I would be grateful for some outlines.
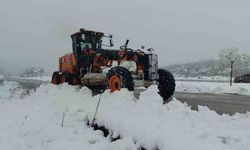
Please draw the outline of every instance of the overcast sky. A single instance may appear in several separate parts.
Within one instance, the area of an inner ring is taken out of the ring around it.
[[[127,38],[131,40],[129,46],[136,49],[143,45],[154,48],[159,56],[160,65],[166,65],[174,63],[181,63],[204,59],[215,58],[222,48],[235,46],[239,48],[243,51],[250,52],[250,0],[136,0],[52,0],[0,0],[1,3],[0,8],[0,60],[17,64],[24,66],[41,66],[47,69],[56,69],[58,66],[58,57],[72,50],[70,34],[79,30],[79,27],[101,31],[108,34],[112,33],[117,47],[123,44]]]

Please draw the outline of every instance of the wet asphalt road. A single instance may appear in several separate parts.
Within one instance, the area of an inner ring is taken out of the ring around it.
[[[182,102],[186,102],[193,110],[198,110],[198,105],[205,106],[206,106],[211,109],[216,111],[216,112],[220,114],[224,113],[232,115],[233,114],[237,112],[240,113],[245,113],[248,111],[250,111],[250,96],[241,95],[227,94],[219,94],[199,93],[190,93],[176,92],[174,96],[179,100]]]
[[[231,115],[237,113],[235,112],[242,113],[246,113],[248,110],[250,113],[250,96],[243,95],[227,94],[220,94],[200,93],[193,93],[175,92],[174,97],[175,97],[179,100],[184,103],[184,102],[188,104],[193,110],[198,110],[198,105],[205,106],[215,111],[219,114],[223,114],[223,113]],[[30,89],[34,89],[38,87],[42,84],[47,84],[48,82],[41,81],[35,80],[30,80],[14,78],[5,78],[5,80],[12,81],[17,81],[21,87],[29,90]],[[136,90],[135,95],[137,98],[142,90]]]

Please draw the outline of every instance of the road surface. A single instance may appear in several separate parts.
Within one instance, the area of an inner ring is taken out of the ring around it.
[[[250,96],[241,95],[227,94],[219,94],[199,93],[190,93],[176,92],[174,96],[179,100],[182,102],[186,102],[193,110],[197,110],[198,109],[198,105],[206,106],[211,109],[216,111],[216,112],[220,114],[224,113],[232,115],[233,114],[237,112],[240,113],[245,113],[248,111],[250,111]]]
[[[219,94],[199,93],[193,93],[175,92],[174,97],[175,97],[182,102],[184,102],[188,104],[193,110],[198,110],[198,105],[205,106],[215,111],[219,114],[223,114],[224,113],[229,114],[231,115],[237,113],[235,112],[242,113],[246,113],[248,110],[250,113],[250,96],[241,95],[227,94]],[[13,78],[5,78],[5,80],[11,81],[15,81],[19,82],[20,86],[21,86],[26,89],[33,89],[38,87],[42,84],[46,84],[49,82],[34,80],[23,79]],[[142,90],[136,90],[135,95],[137,98]]]

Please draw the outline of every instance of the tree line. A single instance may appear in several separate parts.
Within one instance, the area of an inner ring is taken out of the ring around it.
[[[175,74],[188,77],[207,76],[228,76],[231,70],[231,63],[233,60],[233,68],[234,76],[250,73],[250,56],[248,53],[244,52],[240,52],[240,50],[236,47],[230,47],[221,50],[216,59],[203,60],[194,62],[191,62],[183,64],[176,64],[167,66],[166,68]]]

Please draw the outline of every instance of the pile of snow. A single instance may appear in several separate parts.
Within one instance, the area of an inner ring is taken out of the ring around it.
[[[179,92],[199,93],[211,93],[222,94],[226,93],[235,94],[250,95],[250,84],[238,83],[233,83],[233,86],[230,86],[229,83],[215,82],[199,82],[181,81],[176,81],[176,91]]]
[[[183,104],[176,100],[172,101],[167,105],[162,105],[161,97],[157,95],[157,88],[154,86],[149,89],[145,92],[141,94],[140,100],[134,101],[132,97],[128,97],[129,93],[122,92],[111,95],[107,93],[104,94],[97,120],[98,123],[105,126],[113,131],[115,136],[119,135],[124,138],[130,138],[137,142],[137,144],[148,149],[158,148],[159,149],[180,150],[187,149],[198,150],[203,149],[212,150],[230,149],[234,150],[239,149],[250,149],[250,129],[249,125],[250,121],[250,114],[242,115],[239,114],[232,117],[225,115],[221,116],[210,110],[206,107],[200,107],[198,112],[191,110],[187,105]]]
[[[21,97],[0,98],[0,119],[4,120],[0,125],[0,149],[46,149],[50,150],[73,149],[108,149],[106,150],[115,149],[136,149],[141,146],[148,149],[155,148],[173,150],[184,150],[182,149],[202,150],[219,150],[224,149],[231,150],[250,149],[250,114],[237,114],[233,116],[224,115],[220,116],[206,107],[199,107],[199,111],[193,111],[186,105],[174,100],[167,105],[163,105],[161,97],[157,94],[157,86],[152,86],[146,91],[142,93],[139,100],[133,97],[133,93],[124,90],[110,94],[107,90],[102,96],[98,112],[96,117],[96,121],[99,125],[103,125],[112,131],[112,136],[115,137],[119,136],[123,139],[111,143],[108,138],[103,138],[101,131],[94,131],[85,125],[85,119],[92,120],[98,101],[99,95],[93,97],[89,89],[69,86],[65,84],[58,86],[49,84],[42,86],[28,96],[20,98]],[[61,126],[63,115],[65,115],[63,128]]]
[[[80,103],[84,94],[81,93],[87,93],[88,97],[92,97],[88,89],[83,89],[79,91],[75,88],[70,87],[66,85],[56,87],[52,85],[43,86],[29,96],[20,98],[19,93],[13,92],[19,86],[13,82],[9,83],[7,81],[4,85],[0,85],[0,121],[1,119],[0,128],[0,150],[15,150],[20,149],[24,150],[28,149],[49,150],[63,150],[61,149],[70,150],[72,149],[77,150],[87,149],[94,150],[104,150],[131,149],[135,149],[133,142],[128,139],[119,140],[119,141],[111,143],[108,139],[103,137],[103,133],[100,131],[94,131],[85,125],[84,118],[86,118],[86,113],[82,114],[80,109],[76,109],[70,106],[66,109],[66,107],[60,107],[64,104],[60,102],[65,100],[77,107],[77,103],[87,105],[83,103]],[[63,127],[61,127],[63,114],[65,114]],[[74,97],[76,98],[74,102]]]

